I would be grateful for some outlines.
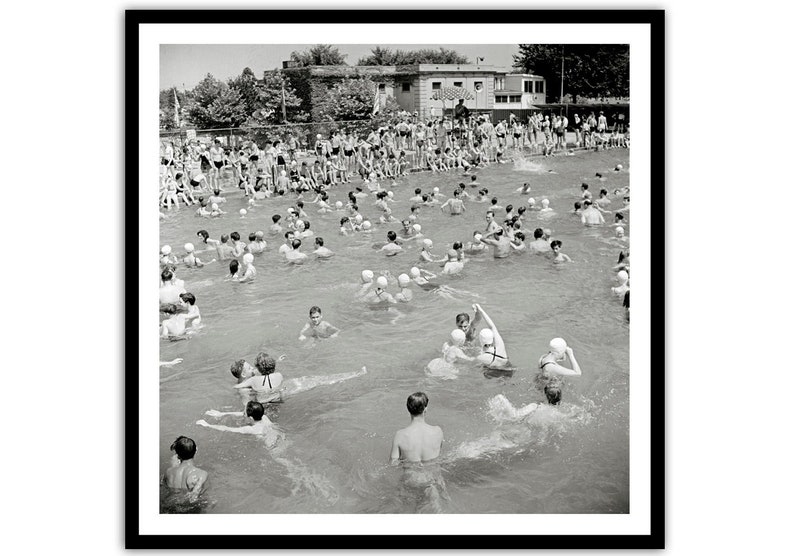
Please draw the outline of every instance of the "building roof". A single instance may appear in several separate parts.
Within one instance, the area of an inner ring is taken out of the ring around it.
[[[471,73],[542,78],[540,75],[511,73],[509,69],[492,65],[468,64],[416,64],[412,65],[390,66],[354,66],[342,65],[287,67],[281,71],[308,71],[313,77],[348,77],[371,76],[404,76],[422,74],[457,73]]]
[[[515,90],[496,90],[495,89],[494,94],[509,94],[513,95],[518,94],[524,94],[523,91]],[[526,93],[529,94],[531,93]]]

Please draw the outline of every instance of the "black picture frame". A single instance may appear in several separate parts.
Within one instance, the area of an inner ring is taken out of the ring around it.
[[[329,10],[127,10],[125,16],[125,99],[126,205],[125,240],[127,253],[138,253],[140,224],[136,209],[137,203],[139,127],[139,26],[143,24],[230,24],[280,21],[307,23],[366,23],[388,21],[396,24],[439,23],[498,25],[505,23],[582,24],[640,24],[650,26],[650,118],[653,126],[650,138],[651,191],[653,229],[650,245],[654,253],[651,296],[650,343],[653,356],[648,363],[651,372],[650,429],[650,514],[649,533],[642,535],[560,535],[556,534],[500,535],[495,542],[494,535],[421,535],[421,547],[428,549],[513,549],[526,548],[603,549],[608,548],[659,549],[665,546],[665,199],[665,10]],[[139,399],[138,307],[140,302],[137,279],[140,263],[135,255],[126,258],[125,407],[126,460],[125,477],[125,548],[263,548],[262,537],[255,535],[141,535],[139,524],[139,477],[138,473]],[[269,548],[354,548],[376,549],[393,546],[406,546],[403,535],[269,535],[266,540]]]

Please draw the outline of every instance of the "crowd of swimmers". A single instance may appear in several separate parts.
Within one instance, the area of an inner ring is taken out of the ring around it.
[[[417,255],[398,276],[363,269],[353,300],[375,307],[411,303],[417,291],[438,290],[447,275],[460,274],[468,262],[485,254],[497,259],[528,253],[546,257],[555,264],[575,264],[547,228],[524,226],[531,213],[548,219],[556,214],[545,197],[537,207],[529,182],[516,188],[522,200],[502,206],[471,173],[500,160],[499,150],[508,146],[506,129],[513,130],[513,147],[523,148],[514,133],[524,124],[511,121],[508,126],[473,119],[473,129],[463,119],[453,126],[459,133],[442,133],[444,144],[438,147],[438,134],[420,122],[401,134],[403,126],[375,133],[378,139],[337,132],[327,141],[317,137],[315,171],[293,173],[297,143],[290,141],[268,143],[263,151],[251,142],[232,156],[217,143],[209,149],[210,172],[199,177],[189,167],[204,149],[190,147],[178,157],[171,150],[161,163],[161,177],[167,186],[159,201],[169,207],[171,201],[197,204],[196,217],[230,218],[225,196],[240,189],[247,208],[240,209],[238,222],[244,226],[269,197],[285,195],[295,200],[284,214],[272,214],[268,228],[248,232],[246,243],[237,230],[213,239],[205,229],[199,229],[193,242],[184,243],[184,252],[177,255],[168,244],[160,249],[160,336],[178,340],[203,326],[196,298],[176,275],[180,267],[199,268],[212,264],[228,265],[227,281],[252,282],[257,278],[255,259],[277,255],[291,265],[333,257],[334,253],[315,232],[309,220],[339,218],[338,242],[353,234],[374,235],[379,225],[399,222],[400,227],[372,240],[373,246],[389,258],[411,251]],[[230,370],[243,401],[243,412],[206,412],[211,416],[235,415],[248,421],[237,428],[197,420],[198,425],[218,430],[263,436],[271,446],[279,440],[278,428],[266,417],[266,404],[283,401],[289,389],[276,367],[277,359],[262,351],[252,366],[243,360],[234,361]],[[456,371],[458,364],[471,363],[495,370],[512,368],[504,341],[492,317],[476,302],[471,313],[460,313],[439,358],[427,365],[428,375]],[[612,190],[615,201],[606,187],[599,187],[597,199],[584,182],[570,212],[586,227],[607,227],[606,214],[616,234],[609,240],[618,254],[611,294],[622,300],[629,319],[629,187]],[[424,422],[429,399],[425,392],[415,392],[406,399],[411,424],[395,433],[389,459],[393,463],[428,463],[438,458],[443,440],[441,428]],[[427,192],[414,188],[409,211],[399,220],[393,216],[394,188],[402,172],[401,151],[411,148],[420,154],[420,163],[468,175],[446,195],[436,187]],[[551,407],[560,404],[566,378],[583,374],[571,347],[563,338],[554,338],[539,360],[535,383]],[[484,207],[482,229],[473,230],[468,241],[454,241],[442,256],[433,253],[433,242],[419,223],[422,211],[437,210],[453,218],[466,212],[466,204],[476,203]],[[196,498],[207,485],[207,473],[194,466],[196,442],[180,435],[171,446],[174,456],[163,483]],[[297,335],[297,341],[323,341],[345,333],[324,319],[321,307],[311,306],[306,323]],[[544,124],[545,118],[520,133],[530,145],[555,123]],[[339,189],[357,174],[362,180],[349,188],[346,201],[330,201],[331,188]],[[439,149],[455,153],[452,160],[433,158]],[[372,160],[390,160],[395,155],[397,167],[379,166]],[[516,411],[525,416],[537,407],[536,403]],[[309,254],[300,251],[307,240],[315,247]],[[439,272],[426,270],[427,264],[438,264]],[[601,184],[607,180],[601,172],[594,177]],[[583,142],[591,141],[592,134],[580,136]],[[568,123],[561,119],[558,126],[565,129]],[[619,163],[611,172],[624,170]],[[284,240],[276,250],[274,240]],[[180,363],[176,360],[161,365],[168,366]],[[595,119],[596,133],[602,125]],[[231,165],[231,176],[223,171]]]

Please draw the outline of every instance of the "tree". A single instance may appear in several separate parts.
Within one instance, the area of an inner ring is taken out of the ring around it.
[[[346,78],[332,87],[323,98],[316,100],[312,113],[314,121],[340,121],[373,120],[372,113],[374,104],[376,85],[370,78],[365,77],[359,78]],[[399,107],[393,98],[387,96],[385,105],[380,107],[380,111],[373,121],[378,122],[390,112],[398,111]]]
[[[258,89],[258,97],[256,105],[256,110],[249,113],[250,118],[248,123],[254,125],[280,124],[284,123],[282,108],[282,93],[287,115],[287,121],[293,122],[306,120],[308,116],[301,110],[302,100],[291,86],[288,78],[282,71],[266,71]]]
[[[326,65],[346,65],[345,59],[347,57],[339,51],[337,47],[325,44],[318,44],[305,51],[301,52],[293,51],[290,55],[290,59],[299,66]]]
[[[610,44],[589,45],[585,44],[563,45],[538,45],[520,44],[518,55],[514,55],[514,68],[543,76],[547,83],[547,99],[557,101],[559,97],[561,81],[563,53],[564,53],[564,93],[572,94],[575,100],[578,96],[591,97],[629,97],[629,46]]]
[[[426,64],[466,64],[470,63],[469,59],[453,50],[449,50],[441,47],[437,50],[429,49],[422,49],[411,51],[397,50],[393,51],[387,48],[377,46],[371,50],[371,55],[361,58],[356,65],[403,65]]]
[[[210,73],[204,79],[196,85],[192,91],[193,101],[188,110],[188,114],[192,122],[202,129],[237,127],[247,120],[246,106],[240,91],[214,78]]]
[[[245,67],[239,76],[231,79],[228,82],[229,87],[238,91],[244,104],[246,113],[250,114],[260,108],[259,103],[259,90],[254,72],[249,67]]]

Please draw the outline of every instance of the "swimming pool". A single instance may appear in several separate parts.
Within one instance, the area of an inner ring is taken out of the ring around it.
[[[619,248],[612,241],[614,227],[586,228],[569,213],[585,180],[596,197],[602,183],[593,176],[601,171],[609,191],[629,184],[629,151],[614,150],[538,159],[490,167],[477,172],[478,180],[502,206],[525,204],[528,196],[514,190],[529,181],[537,204],[546,197],[556,213],[547,218],[530,211],[524,219],[529,242],[534,227],[550,228],[574,263],[559,266],[531,253],[495,261],[490,254],[471,258],[460,276],[448,277],[444,292],[429,292],[413,287],[414,300],[388,311],[370,309],[353,301],[364,268],[397,276],[418,265],[418,246],[389,259],[370,246],[385,239],[387,230],[400,230],[399,219],[408,215],[415,187],[427,192],[436,187],[449,196],[455,184],[471,180],[457,173],[413,174],[394,185],[394,224],[376,225],[372,233],[343,237],[338,234],[339,218],[346,213],[316,214],[314,205],[306,203],[312,229],[337,256],[292,267],[276,252],[284,237],[268,237],[268,252],[256,256],[257,279],[248,285],[224,281],[228,262],[193,270],[180,268],[177,274],[196,297],[204,327],[187,341],[161,342],[160,360],[185,359],[178,367],[160,369],[160,459],[163,472],[170,461],[169,445],[179,434],[194,438],[199,448],[195,463],[211,475],[203,511],[213,513],[410,513],[426,510],[421,495],[405,485],[401,468],[387,466],[393,433],[410,422],[404,403],[408,395],[420,389],[430,396],[427,421],[442,427],[446,439],[435,473],[443,478],[447,492],[436,509],[448,513],[626,513],[629,509],[629,330],[619,298],[610,295]],[[280,446],[269,450],[259,438],[204,429],[194,423],[199,419],[230,425],[241,424],[236,418],[209,419],[204,413],[207,409],[241,410],[229,367],[236,358],[252,360],[259,350],[288,357],[277,365],[286,378],[333,375],[368,368],[365,375],[307,390],[268,408],[268,415],[285,434]],[[487,377],[480,368],[464,366],[455,381],[426,376],[425,367],[448,338],[458,312],[472,313],[471,303],[480,303],[497,325],[516,371],[510,376]],[[295,201],[284,197],[261,202],[242,220],[236,212],[248,206],[241,193],[228,191],[224,218],[198,219],[190,207],[169,214],[160,223],[161,244],[170,244],[179,255],[185,242],[200,245],[195,231],[206,228],[212,238],[237,230],[245,242],[249,232],[269,229],[271,214],[282,213]],[[543,408],[524,421],[511,421],[500,408],[500,393],[517,407],[544,399],[533,383],[538,361],[554,336],[563,336],[573,349],[584,374],[566,381],[561,409]],[[434,242],[433,254],[441,256],[453,241],[470,241],[473,230],[484,230],[486,205],[467,201],[464,215],[453,217],[432,208],[421,209],[422,232]],[[322,307],[324,319],[343,330],[337,338],[304,344],[296,340],[313,304]],[[362,213],[376,223],[379,213],[371,196],[358,204]],[[330,191],[330,202],[346,199],[349,186],[338,186]],[[610,172],[619,162],[626,168],[619,173]],[[160,511],[175,511],[166,500]],[[435,272],[438,265],[422,265]]]

